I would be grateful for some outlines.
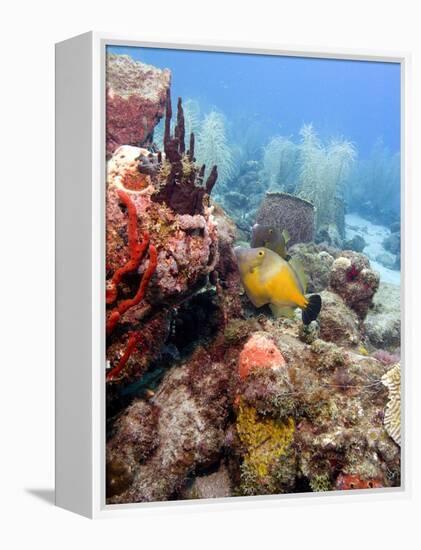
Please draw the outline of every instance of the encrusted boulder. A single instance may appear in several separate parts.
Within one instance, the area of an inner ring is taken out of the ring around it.
[[[206,468],[218,462],[225,437],[224,431],[228,418],[228,396],[227,391],[230,375],[226,365],[213,363],[203,351],[193,357],[187,364],[173,369],[167,374],[151,402],[145,406],[137,400],[116,424],[114,434],[107,444],[107,456],[109,476],[106,483],[109,488],[107,503],[125,503],[166,500],[183,486],[196,468]],[[144,448],[144,438],[150,438],[153,434],[152,443],[148,448],[148,453]],[[146,419],[141,412],[147,410],[150,406],[151,411]]]
[[[107,447],[107,465],[106,472],[107,496],[112,497],[121,493],[130,487],[139,463],[144,462],[159,444],[158,427],[159,408],[143,400],[137,400],[124,411],[114,424],[114,435]]]
[[[318,318],[320,325],[320,338],[326,341],[333,342],[340,345],[347,346],[355,346],[359,343],[361,338],[359,329],[360,321],[355,312],[346,306],[345,302],[338,294],[325,290],[320,294],[322,299],[322,308]]]
[[[154,128],[164,114],[166,94],[170,84],[171,75],[168,69],[161,70],[157,68],[134,60],[126,55],[108,54],[107,59],[107,67],[106,71],[107,85],[106,110],[106,145],[107,154],[111,155],[120,145],[131,145],[140,146],[151,140]]]
[[[343,243],[344,249],[348,249],[359,253],[363,252],[364,248],[368,245],[367,244],[365,240],[361,235],[357,234],[352,237],[352,238],[348,240]]]
[[[317,231],[315,238],[315,243],[324,243],[329,246],[337,248],[343,248],[343,240],[340,234],[338,227],[335,223],[322,225]]]
[[[179,498],[184,499],[199,499],[220,498],[232,496],[232,491],[231,482],[228,470],[226,466],[223,463],[216,471],[211,473],[194,477],[179,494]]]
[[[370,268],[370,263],[367,257],[362,254],[350,251],[345,251],[333,262],[330,275],[330,285],[331,289],[342,297],[347,306],[354,310],[361,319],[364,319],[373,303],[373,298],[379,286],[380,279],[379,274]]]
[[[334,261],[334,257],[320,246],[313,243],[308,243],[306,244],[296,244],[288,249],[288,253],[293,257],[298,259],[302,265],[308,279],[307,286],[308,293],[319,292],[325,289],[329,286],[330,274],[331,268]]]
[[[384,248],[394,255],[400,253],[401,244],[400,239],[400,231],[398,232],[392,233],[387,237],[384,239],[383,244]]]
[[[389,269],[395,269],[396,259],[394,255],[387,252],[379,253],[376,257],[376,261],[383,265],[385,267]]]
[[[400,297],[400,289],[398,286],[386,283],[381,283],[373,301],[374,307],[369,311],[364,323],[365,331],[370,342],[374,347],[383,350],[393,351],[400,347],[401,339],[401,320]]]

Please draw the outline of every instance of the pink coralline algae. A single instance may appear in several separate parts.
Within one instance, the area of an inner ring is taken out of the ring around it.
[[[286,364],[285,359],[271,338],[263,333],[254,333],[245,344],[239,356],[239,374],[241,378],[246,378],[252,370],[265,369],[271,369],[276,370],[282,367]]]
[[[376,350],[372,355],[372,357],[378,360],[384,364],[385,365],[392,365],[398,363],[400,360],[400,355],[396,353],[391,353],[385,350]]]
[[[110,156],[120,145],[142,145],[151,140],[154,128],[164,114],[166,93],[169,87],[171,76],[169,70],[163,70],[132,60],[129,56],[109,54],[107,58],[107,85],[106,114],[107,126],[106,130],[107,152]]]
[[[374,479],[362,479],[356,475],[344,474],[340,474],[337,479],[335,485],[338,490],[366,489],[381,488],[384,486],[380,480]]]
[[[373,303],[373,297],[379,287],[380,275],[371,269],[369,261],[366,256],[352,251],[345,251],[333,262],[330,275],[330,286],[332,290],[341,296],[347,306],[354,310],[360,319],[364,319]]]

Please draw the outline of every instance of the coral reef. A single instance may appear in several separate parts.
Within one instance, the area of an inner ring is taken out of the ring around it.
[[[251,372],[241,383],[239,409],[237,420],[248,435],[242,438],[257,437],[262,431],[268,437],[273,430],[288,430],[288,445],[279,449],[281,462],[273,461],[270,453],[255,456],[240,439],[238,451],[244,460],[240,468],[240,494],[261,494],[267,492],[283,492],[278,479],[283,479],[285,489],[307,485],[307,490],[319,491],[350,488],[340,482],[341,476],[355,476],[366,481],[365,488],[399,484],[399,450],[387,434],[383,425],[383,410],[387,402],[387,395],[383,388],[382,377],[386,373],[387,366],[353,349],[317,339],[310,345],[297,339],[298,321],[268,321],[264,322],[264,330],[270,333],[287,364],[281,370],[259,369]],[[285,442],[285,437],[278,435],[278,440]],[[289,422],[294,422],[295,428],[291,429]],[[288,448],[287,456],[282,454]]]
[[[370,268],[370,263],[364,255],[349,251],[345,251],[333,262],[330,277],[330,287],[338,294],[342,297],[344,301],[350,308],[354,310],[361,319],[365,318],[369,309],[373,304],[373,297],[379,286],[379,275]]]
[[[400,409],[401,397],[400,393],[401,387],[401,374],[400,363],[397,364],[384,374],[382,378],[382,383],[388,388],[389,396],[389,400],[386,407],[384,419],[384,424],[387,431],[390,436],[400,447],[401,443],[401,407]]]
[[[377,256],[385,253],[398,262],[400,227],[366,229],[357,216],[345,215],[346,183],[355,162],[356,149],[346,140],[322,142],[310,125],[302,128],[300,144],[288,137],[274,136],[262,151],[251,145],[247,154],[228,140],[226,119],[214,110],[202,119],[198,102],[178,100],[173,117],[169,73],[120,56],[109,55],[108,76],[106,282],[107,360],[106,383],[107,430],[106,457],[107,504],[303,492],[318,492],[400,486],[400,288],[379,282]],[[321,294],[322,308],[317,319],[304,326],[298,311],[291,310],[290,318],[274,317],[267,305],[257,309],[243,293],[234,245],[249,246],[251,226],[256,222],[289,231],[288,262],[300,262],[307,277],[307,292]]]
[[[218,184],[215,190],[215,198],[226,210],[233,219],[246,240],[248,239],[250,230],[255,221],[256,212],[264,196],[266,188],[259,172],[259,162],[255,160],[248,160],[241,163],[234,180],[230,180],[227,184],[223,185]],[[253,189],[253,193],[250,193],[250,189]]]
[[[385,350],[375,350],[377,351],[373,352],[372,357],[373,357],[381,362],[386,365],[392,365],[400,361],[400,354],[396,353],[391,353]]]
[[[171,104],[167,93],[166,133],[165,144],[167,152],[166,158],[143,149],[127,145],[119,147],[108,162],[107,193],[107,321],[109,370],[106,378],[113,382],[117,377],[130,381],[142,374],[154,358],[158,357],[160,348],[151,346],[151,342],[165,340],[169,332],[170,315],[173,307],[195,293],[204,285],[219,259],[217,230],[208,197],[217,175],[214,168],[205,186],[200,185],[200,173],[193,160],[194,137],[190,140],[191,150],[184,154],[183,114],[180,100],[174,137],[170,136]]]
[[[154,128],[162,116],[164,111],[166,93],[169,88],[171,76],[169,70],[161,70],[149,65],[135,61],[126,55],[118,55],[108,54],[107,59],[106,77],[107,81],[106,114],[107,125],[106,130],[107,152],[110,156],[120,145],[129,145],[140,146],[151,141]]]
[[[314,241],[314,207],[310,202],[290,194],[274,192],[268,192],[257,213],[256,219],[256,223],[276,227],[282,230],[286,229],[289,233],[290,237],[290,246],[298,243]]]
[[[383,487],[380,481],[375,479],[363,479],[356,475],[348,475],[340,474],[336,481],[335,488],[339,490],[362,489],[375,488],[379,488]]]
[[[384,239],[383,244],[384,248],[390,252],[395,255],[400,253],[401,243],[400,235],[400,231],[392,233],[389,236]]]

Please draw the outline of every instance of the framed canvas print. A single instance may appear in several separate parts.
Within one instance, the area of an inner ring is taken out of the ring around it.
[[[90,517],[119,514],[124,510],[152,506],[213,503],[241,506],[259,500],[321,497],[367,499],[407,491],[404,422],[407,411],[403,381],[408,371],[403,327],[405,172],[407,56],[352,52],[324,52],[224,44],[193,45],[148,43],[89,33],[58,44],[56,52],[56,280],[56,492],[57,504]]]

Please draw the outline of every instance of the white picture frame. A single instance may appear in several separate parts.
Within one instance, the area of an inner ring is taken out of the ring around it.
[[[408,393],[411,363],[407,355],[409,334],[407,328],[410,309],[406,296],[410,287],[406,268],[408,260],[406,256],[410,192],[407,148],[410,115],[408,111],[410,55],[406,53],[394,53],[300,48],[290,46],[256,45],[221,42],[193,44],[150,42],[102,33],[90,32],[56,44],[56,505],[91,518],[101,518],[149,511],[164,507],[205,508],[215,506],[234,507],[262,505],[300,505],[305,498],[314,503],[329,500],[337,504],[345,499],[365,502],[385,498],[407,498],[410,493],[409,430],[411,404]],[[401,140],[402,162],[401,166],[402,270],[401,300],[403,381],[402,386],[402,487],[340,493],[227,498],[208,501],[190,501],[116,505],[105,504],[105,195],[105,53],[107,45],[136,46],[310,57],[395,62],[401,65]]]

